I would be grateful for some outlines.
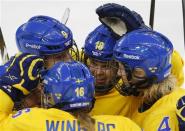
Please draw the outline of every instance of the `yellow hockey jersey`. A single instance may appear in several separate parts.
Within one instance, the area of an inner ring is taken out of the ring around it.
[[[132,112],[131,108],[132,104],[135,100],[132,96],[124,96],[120,95],[118,91],[114,88],[106,94],[104,95],[95,96],[96,100],[94,106],[94,107],[90,113],[90,115],[116,115],[129,116]]]
[[[27,108],[19,111],[14,114],[10,114],[12,113],[13,106],[13,102],[8,95],[1,90],[0,91],[0,130],[3,131],[83,131],[81,130],[86,131],[85,130],[81,128],[80,124],[76,118],[72,115],[71,114],[64,111],[53,108],[49,109],[35,108]],[[95,122],[95,131],[141,131],[141,129],[133,122],[131,120],[121,116],[105,116],[101,115],[103,116],[94,116]]]
[[[171,70],[173,75],[176,77],[177,81],[177,86],[180,87],[183,85],[184,81],[184,73],[183,69],[184,65],[184,61],[183,60],[179,53],[175,50],[174,50],[172,54],[172,58],[171,63],[172,61],[172,70]]]
[[[177,131],[179,130],[177,117],[176,114],[175,109],[176,111],[176,104],[179,98],[185,95],[185,90],[181,88],[178,88],[178,89],[168,95],[165,96],[161,98],[151,107],[147,110],[141,113],[136,110],[132,115],[131,119],[137,123],[144,131]]]

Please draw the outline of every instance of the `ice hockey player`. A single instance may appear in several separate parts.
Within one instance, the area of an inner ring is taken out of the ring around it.
[[[35,16],[31,18],[25,23],[18,27],[17,31],[16,32],[16,43],[19,50],[20,51],[24,53],[28,53],[35,54],[42,57],[44,60],[44,67],[47,69],[51,67],[54,64],[60,61],[72,61],[74,57],[74,59],[78,60],[79,59],[78,48],[74,40],[73,41],[73,36],[72,32],[68,27],[57,20],[53,18],[48,16],[44,16],[40,15],[41,16]],[[16,104],[19,106],[28,107],[40,106],[40,86],[39,84],[37,88],[30,93],[24,100]]]
[[[82,51],[83,57],[82,61],[87,65],[95,78],[95,94],[96,102],[91,112],[91,115],[120,115],[127,116],[130,112],[131,111],[129,107],[131,105],[132,101],[131,97],[129,97],[121,96],[117,90],[116,92],[115,86],[120,86],[122,82],[119,82],[120,76],[119,78],[117,74],[118,68],[118,64],[113,58],[113,49],[117,40],[113,35],[108,29],[108,28],[103,25],[100,25],[88,35],[85,41],[84,50]]]
[[[163,35],[155,31],[142,29],[139,29],[128,33],[119,40],[116,44],[114,48],[114,56],[117,61],[119,61],[119,67],[118,74],[122,77],[123,85],[116,89],[124,96],[135,96],[135,102],[133,102],[133,106],[135,106],[135,110],[132,114],[131,119],[137,123],[143,130],[158,131],[166,130],[167,131],[178,131],[178,120],[176,114],[176,104],[179,98],[185,95],[185,90],[182,88],[178,88],[176,84],[176,79],[171,73],[171,55],[173,51],[173,46],[169,39]],[[138,108],[136,108],[137,103],[139,103]]]

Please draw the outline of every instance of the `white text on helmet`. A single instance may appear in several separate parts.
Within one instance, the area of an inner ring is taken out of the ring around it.
[[[42,46],[38,45],[26,43],[26,47],[32,48],[35,49],[40,49],[41,47]]]
[[[80,102],[82,103],[78,103],[70,104],[70,107],[82,107],[87,106],[91,103],[87,102]]]
[[[71,40],[70,40],[65,43],[64,44],[65,46],[69,46],[71,44]]]
[[[125,58],[138,60],[141,58],[138,56],[131,55],[125,54],[123,54],[124,59]]]
[[[103,55],[99,52],[92,51],[92,54],[95,56],[100,56]]]
[[[171,70],[169,70],[164,74],[164,78],[165,78],[171,74]]]

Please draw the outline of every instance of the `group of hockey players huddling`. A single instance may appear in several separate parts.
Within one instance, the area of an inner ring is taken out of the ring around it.
[[[160,33],[153,30],[145,25],[140,15],[124,6],[113,3],[109,3],[97,8],[96,12],[102,24],[95,29],[87,36],[84,46],[79,54],[79,52],[71,31],[68,27],[52,17],[44,16],[35,16],[30,19],[19,27],[16,32],[16,40],[17,46],[20,52],[14,56],[6,63],[0,67],[0,130],[5,131],[109,131],[185,131],[185,90],[181,87],[184,81],[183,66],[183,61],[178,52],[173,49],[173,45],[167,37]]]

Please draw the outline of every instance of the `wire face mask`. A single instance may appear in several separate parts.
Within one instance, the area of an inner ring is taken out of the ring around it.
[[[119,76],[120,76],[123,82],[123,85],[121,86],[116,86],[116,88],[119,92],[121,94],[125,96],[129,96],[132,95],[136,96],[141,95],[139,94],[143,91],[141,90],[147,88],[150,84],[149,78],[148,80],[146,77],[146,75],[143,69],[138,67],[137,67],[133,69],[130,68],[127,64],[123,64],[119,63],[118,77]]]
[[[87,63],[87,65],[94,76],[95,78],[95,89],[96,93],[106,93],[112,89],[113,87],[113,85],[115,85],[119,79],[118,80],[117,72],[118,66],[117,62],[113,61],[114,60],[110,61],[101,61],[96,59],[90,58],[88,58]]]

